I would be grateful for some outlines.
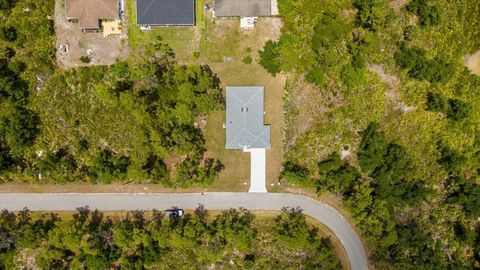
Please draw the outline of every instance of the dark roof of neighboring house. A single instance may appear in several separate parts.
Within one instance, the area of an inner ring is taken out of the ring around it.
[[[250,149],[254,148],[261,149],[266,149],[270,148],[270,125],[264,125],[264,86],[237,86],[226,88],[226,149]]]
[[[82,29],[99,29],[99,20],[104,19],[118,19],[118,12],[119,4],[118,0],[65,0],[65,5],[66,17],[70,19],[78,19],[79,23],[79,27]]]
[[[252,17],[267,16],[271,16],[271,0],[215,0],[215,17]]]
[[[195,25],[195,0],[137,0],[137,25]]]

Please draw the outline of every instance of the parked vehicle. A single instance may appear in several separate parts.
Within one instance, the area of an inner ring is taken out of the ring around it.
[[[170,218],[174,218],[183,216],[184,212],[184,210],[183,209],[173,208],[171,209],[169,209],[165,210],[165,216]]]

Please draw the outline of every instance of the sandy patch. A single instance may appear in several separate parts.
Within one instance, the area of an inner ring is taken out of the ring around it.
[[[415,107],[411,107],[407,106],[402,102],[400,93],[398,91],[398,87],[400,84],[400,80],[396,76],[392,75],[386,73],[381,65],[377,65],[369,65],[368,68],[369,71],[375,73],[380,77],[381,81],[385,83],[388,87],[385,95],[387,100],[392,108],[396,110],[400,110],[406,113],[411,111],[415,109]]]
[[[390,5],[395,12],[400,12],[402,8],[408,4],[411,0],[395,0],[390,2]]]
[[[480,76],[480,50],[475,53],[466,57],[465,58],[465,65],[472,73]]]

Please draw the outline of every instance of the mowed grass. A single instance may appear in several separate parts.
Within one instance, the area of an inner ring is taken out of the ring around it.
[[[127,15],[129,31],[128,33],[130,46],[132,49],[131,53],[136,53],[136,48],[140,48],[145,44],[151,43],[160,37],[173,49],[176,55],[176,59],[181,63],[185,63],[195,59],[193,53],[200,50],[199,45],[200,32],[198,25],[203,25],[203,0],[196,0],[196,14],[202,14],[196,16],[196,27],[186,26],[151,27],[153,28],[149,31],[142,31],[136,23],[136,0],[127,0]]]
[[[271,140],[272,148],[267,151],[267,188],[271,191],[278,191],[278,178],[283,157],[283,99],[284,77],[280,75],[273,77],[258,64],[258,52],[269,39],[278,39],[281,23],[279,18],[261,18],[258,22],[256,28],[251,30],[240,30],[240,19],[213,19],[210,14],[205,14],[203,0],[196,1],[196,25],[192,27],[152,27],[152,31],[144,32],[136,25],[135,0],[128,0],[129,28],[129,36],[131,53],[137,53],[136,49],[154,41],[159,36],[175,51],[177,62],[187,64],[207,64],[219,78],[223,89],[228,85],[260,85],[265,87],[265,123],[271,125]],[[248,191],[250,176],[250,154],[237,150],[225,150],[225,130],[222,126],[225,122],[225,111],[219,111],[208,116],[205,132],[207,155],[218,159],[226,166],[218,179],[204,191]],[[246,64],[241,61],[245,56],[251,56],[253,60],[252,64]],[[193,56],[193,52],[198,52],[198,57]]]

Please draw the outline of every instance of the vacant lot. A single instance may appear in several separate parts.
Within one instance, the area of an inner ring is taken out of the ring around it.
[[[143,32],[136,26],[134,17],[129,18],[129,37],[131,52],[135,54],[135,49],[154,40],[159,36],[175,51],[177,60],[181,63],[191,63],[208,64],[220,79],[223,88],[228,85],[263,85],[265,89],[265,123],[271,125],[271,137],[272,149],[267,151],[267,184],[270,189],[278,184],[278,176],[280,172],[283,155],[283,103],[282,99],[285,77],[278,75],[274,78],[265,71],[257,62],[258,52],[268,39],[277,39],[280,34],[281,20],[277,18],[261,18],[254,29],[248,30],[240,29],[240,19],[213,19],[210,13],[205,14],[203,1],[197,1],[197,21],[195,27],[155,27],[147,32]],[[239,150],[225,150],[225,130],[222,126],[225,122],[225,111],[209,114],[205,130],[207,155],[221,160],[225,164],[225,169],[221,174],[219,180],[213,183],[207,190],[247,191],[249,186],[250,170],[250,155]],[[135,1],[130,0],[128,4],[129,14],[135,14]],[[242,61],[246,57],[251,58],[252,62],[248,65]]]
[[[103,33],[83,33],[79,28],[77,23],[69,22],[65,17],[65,9],[64,5],[65,1],[61,0],[56,0],[55,5],[55,30],[57,39],[56,44],[56,57],[58,65],[63,68],[77,67],[85,64],[80,61],[81,56],[89,55],[91,60],[91,65],[107,65],[115,63],[118,59],[122,59],[126,57],[128,53],[127,28],[123,27],[121,35],[113,35],[104,39]],[[60,48],[65,45],[68,46],[68,51],[62,50]],[[86,52],[91,50],[91,55]]]

